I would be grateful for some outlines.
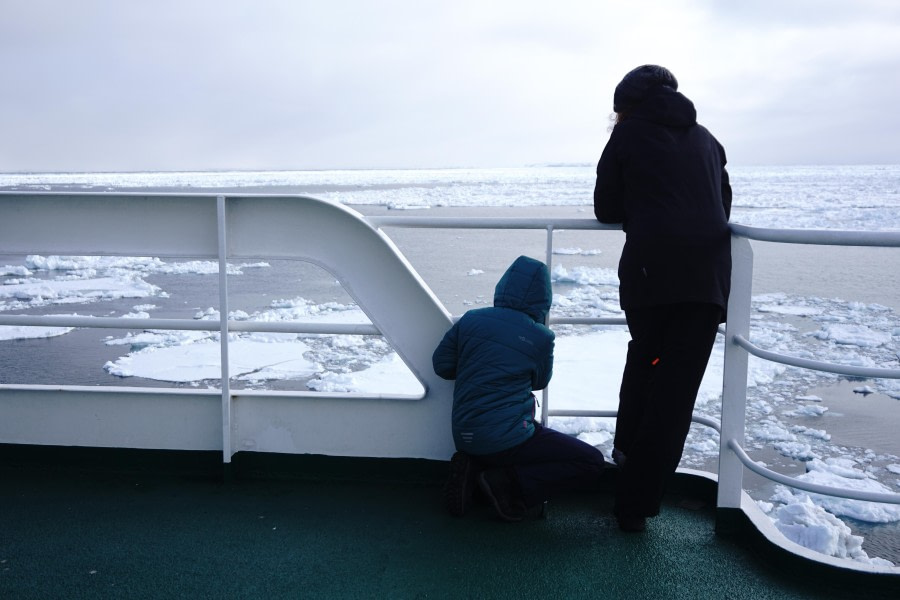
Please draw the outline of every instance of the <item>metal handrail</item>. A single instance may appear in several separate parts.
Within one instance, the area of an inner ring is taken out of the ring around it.
[[[745,466],[756,473],[770,480],[798,489],[822,495],[834,496],[849,499],[871,502],[900,504],[900,494],[890,493],[869,492],[828,486],[802,481],[796,478],[781,474],[760,465],[750,458],[738,442],[733,439],[729,439],[727,445],[738,457]]]
[[[781,354],[766,350],[755,345],[740,335],[733,335],[733,342],[755,356],[774,362],[814,370],[859,377],[870,378],[879,378],[900,379],[900,369],[869,367],[860,367],[813,360]]]
[[[604,224],[592,219],[572,219],[556,218],[552,219],[536,218],[508,218],[498,217],[482,218],[460,217],[380,216],[369,216],[365,219],[375,227],[422,228],[473,229],[507,229],[608,230],[622,230],[622,225]]]
[[[119,318],[57,315],[51,316],[17,315],[0,315],[0,325],[126,329],[184,330],[216,332],[221,330],[221,320]],[[381,335],[381,331],[371,323],[323,323],[294,321],[286,322],[274,322],[247,320],[227,320],[228,331],[245,332],[324,334],[359,335]]]
[[[735,475],[733,461],[726,456],[726,449],[744,466],[767,479],[798,489],[820,494],[865,501],[900,504],[900,494],[857,491],[805,482],[776,472],[761,466],[749,457],[739,441],[743,438],[746,402],[747,355],[751,354],[765,360],[802,368],[868,378],[900,378],[900,369],[861,367],[807,359],[781,354],[760,348],[749,341],[749,320],[750,284],[752,277],[752,252],[746,240],[799,244],[881,247],[900,247],[900,232],[797,230],[756,228],[731,223],[733,239],[744,239],[743,245],[733,246],[741,251],[734,258],[734,269],[732,275],[732,298],[741,314],[729,313],[734,319],[734,334],[726,327],[725,374],[723,385],[723,430],[728,434],[720,441],[719,506],[740,506],[739,495],[734,492],[742,488],[742,479],[739,473]],[[739,298],[735,292],[736,286],[747,296]],[[733,354],[737,350],[745,354]]]
[[[139,318],[118,318],[66,315],[41,316],[37,315],[0,315],[0,325],[15,326],[72,327],[119,329],[135,329],[137,324],[142,329],[173,330],[216,331],[220,330],[220,320]],[[325,334],[352,335],[381,335],[381,331],[372,323],[326,323],[295,321],[283,322],[274,322],[250,320],[228,320],[228,331],[250,332]],[[600,325],[625,325],[625,319],[616,317],[550,317],[549,324]],[[460,315],[454,315],[453,319],[458,320]]]
[[[877,247],[900,247],[900,231],[870,231],[836,230],[792,229],[764,228],[753,227],[736,223],[729,223],[733,235],[752,240],[782,243],[821,245]]]

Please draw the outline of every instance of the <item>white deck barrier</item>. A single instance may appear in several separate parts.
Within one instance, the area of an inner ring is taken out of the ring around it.
[[[179,449],[221,449],[225,463],[239,450],[355,456],[448,458],[453,450],[448,427],[453,384],[439,379],[431,369],[430,354],[453,319],[381,229],[390,227],[484,229],[535,229],[547,231],[546,262],[552,268],[554,230],[618,230],[589,219],[365,217],[339,204],[297,196],[24,193],[0,192],[0,254],[37,254],[196,257],[219,260],[219,314],[228,315],[227,260],[284,258],[310,261],[333,274],[369,317],[373,325],[141,319],[141,328],[221,331],[222,391],[111,387],[0,385],[0,443]],[[711,419],[695,416],[695,421],[720,431],[719,508],[741,508],[743,467],[778,482],[810,492],[869,501],[900,504],[899,494],[879,494],[808,484],[756,465],[743,451],[748,355],[791,365],[865,377],[900,378],[900,369],[858,368],[786,356],[760,349],[749,341],[750,309],[753,255],[749,240],[807,244],[900,247],[900,232],[803,231],[752,228],[734,224],[732,228],[733,273],[727,325],[721,426]],[[425,388],[422,396],[407,396],[230,390],[227,368],[229,331],[384,335]],[[134,329],[134,324],[121,319],[8,315],[0,313],[0,324]],[[546,389],[541,416],[616,416],[613,411],[550,410]],[[624,319],[551,318],[548,324],[624,324]]]
[[[382,334],[388,340],[426,390],[419,396],[230,390],[227,369],[228,335],[221,335],[222,391],[142,388],[0,385],[0,443],[204,450],[221,449],[226,464],[238,450],[347,456],[448,458],[454,449],[448,427],[453,384],[434,375],[430,353],[452,322],[450,315],[388,238],[353,210],[335,203],[294,196],[242,196],[107,194],[1,193],[0,198],[0,253],[185,257],[219,260],[219,309],[225,320],[200,323],[190,319],[142,319],[141,328],[278,331]],[[272,324],[228,321],[227,259],[300,259],[320,266],[335,276],[367,315],[373,325]],[[89,326],[133,328],[135,323],[79,317],[44,317],[0,314],[0,325]]]

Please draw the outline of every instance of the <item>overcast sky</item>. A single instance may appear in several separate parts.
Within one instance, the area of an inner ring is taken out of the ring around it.
[[[596,162],[607,139],[614,87],[630,68],[654,62],[670,68],[698,109],[699,118],[726,147],[731,165],[900,163],[900,2],[889,0],[633,1],[569,0],[157,0],[142,2],[83,0],[0,0],[0,171],[84,171],[453,167]]]

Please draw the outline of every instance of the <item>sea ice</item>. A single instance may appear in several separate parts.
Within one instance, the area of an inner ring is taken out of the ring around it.
[[[196,260],[180,262],[167,262],[155,257],[80,256],[55,256],[28,255],[25,264],[34,271],[63,271],[81,275],[103,271],[110,272],[119,270],[147,274],[218,274],[219,266],[217,261]],[[229,275],[241,275],[244,268],[262,268],[270,266],[268,262],[256,262],[258,263],[226,264],[226,270]]]
[[[814,395],[802,395],[794,397],[798,401],[821,402],[822,398],[818,396]]]
[[[819,458],[818,454],[814,452],[811,445],[807,443],[799,441],[778,441],[773,444],[774,449],[784,456],[795,460],[804,461],[810,461]]]
[[[0,326],[0,341],[49,338],[64,335],[74,330],[72,327],[54,327],[32,326]],[[68,315],[51,315],[54,316],[77,316],[73,314]]]
[[[128,298],[141,298],[155,295],[161,290],[156,286],[145,282],[136,275],[114,277],[100,277],[85,279],[70,279],[50,281],[40,280],[30,280],[24,283],[0,286],[0,298],[14,298],[21,301],[27,301],[32,308],[52,304],[85,303],[105,299]]]
[[[802,316],[810,316],[822,314],[822,308],[807,306],[768,304],[757,306],[757,311],[764,313],[773,313],[785,315]]]
[[[824,430],[810,428],[803,426],[796,426],[791,429],[793,433],[798,433],[806,436],[819,439],[824,441],[828,441],[831,439],[831,435]]]
[[[17,266],[8,265],[4,266],[0,266],[0,277],[16,276],[17,277],[28,277],[32,275],[32,272],[24,266]]]
[[[424,393],[424,389],[420,383],[396,354],[392,353],[380,361],[363,370],[343,373],[329,372],[320,373],[316,378],[309,381],[306,386],[312,390],[322,392],[363,393],[373,391],[380,393],[411,395],[420,395]]]
[[[585,267],[579,266],[575,267],[570,271],[565,268],[562,264],[558,264],[553,269],[551,277],[552,281],[558,283],[571,283],[581,285],[599,285],[618,286],[618,277],[617,273],[614,269]]]
[[[590,256],[594,256],[602,254],[602,251],[597,249],[591,250],[584,250],[578,247],[573,248],[554,248],[553,253],[555,255],[573,255]]]
[[[817,417],[821,416],[827,412],[829,408],[819,405],[803,405],[791,411],[785,412],[785,416],[796,417],[802,416],[813,417]]]
[[[881,331],[874,331],[865,325],[859,324],[849,324],[837,323],[837,324],[825,324],[820,331],[814,333],[813,336],[819,339],[826,340],[830,340],[838,344],[852,345],[862,347],[873,347],[891,343],[891,334]]]
[[[113,361],[109,361],[104,367],[110,374],[122,377],[141,377],[158,380],[184,383],[220,379],[221,347],[213,339],[190,344],[165,347],[146,347]],[[229,343],[229,373],[236,379],[253,382],[269,379],[278,379],[307,377],[316,373],[320,367],[302,357],[307,347],[300,342],[280,343],[239,339]]]
[[[900,506],[891,504],[863,501],[823,495],[793,489],[779,485],[771,500],[789,505],[808,497],[818,506],[837,516],[843,516],[874,523],[888,523],[900,521]],[[853,460],[845,458],[834,458],[823,460],[813,460],[807,463],[808,473],[797,476],[798,480],[809,483],[858,491],[887,494],[893,493],[891,489],[878,482],[873,476],[859,469]]]
[[[852,534],[850,528],[837,518],[812,502],[808,496],[775,509],[772,515],[776,526],[787,538],[802,546],[830,556],[852,559],[861,562],[883,566],[894,566],[891,562],[876,558],[870,558],[862,548],[863,537]]]
[[[217,335],[211,332],[184,330],[147,330],[137,333],[128,332],[124,337],[118,338],[109,337],[103,342],[109,346],[130,346],[133,351],[148,347],[164,348],[192,344],[203,340],[212,339]]]

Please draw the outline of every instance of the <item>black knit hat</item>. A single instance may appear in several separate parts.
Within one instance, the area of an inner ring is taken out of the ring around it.
[[[627,74],[617,86],[614,93],[614,112],[626,111],[642,101],[650,89],[657,86],[666,86],[677,91],[678,84],[674,75],[666,68],[656,65],[644,65],[634,69]]]

